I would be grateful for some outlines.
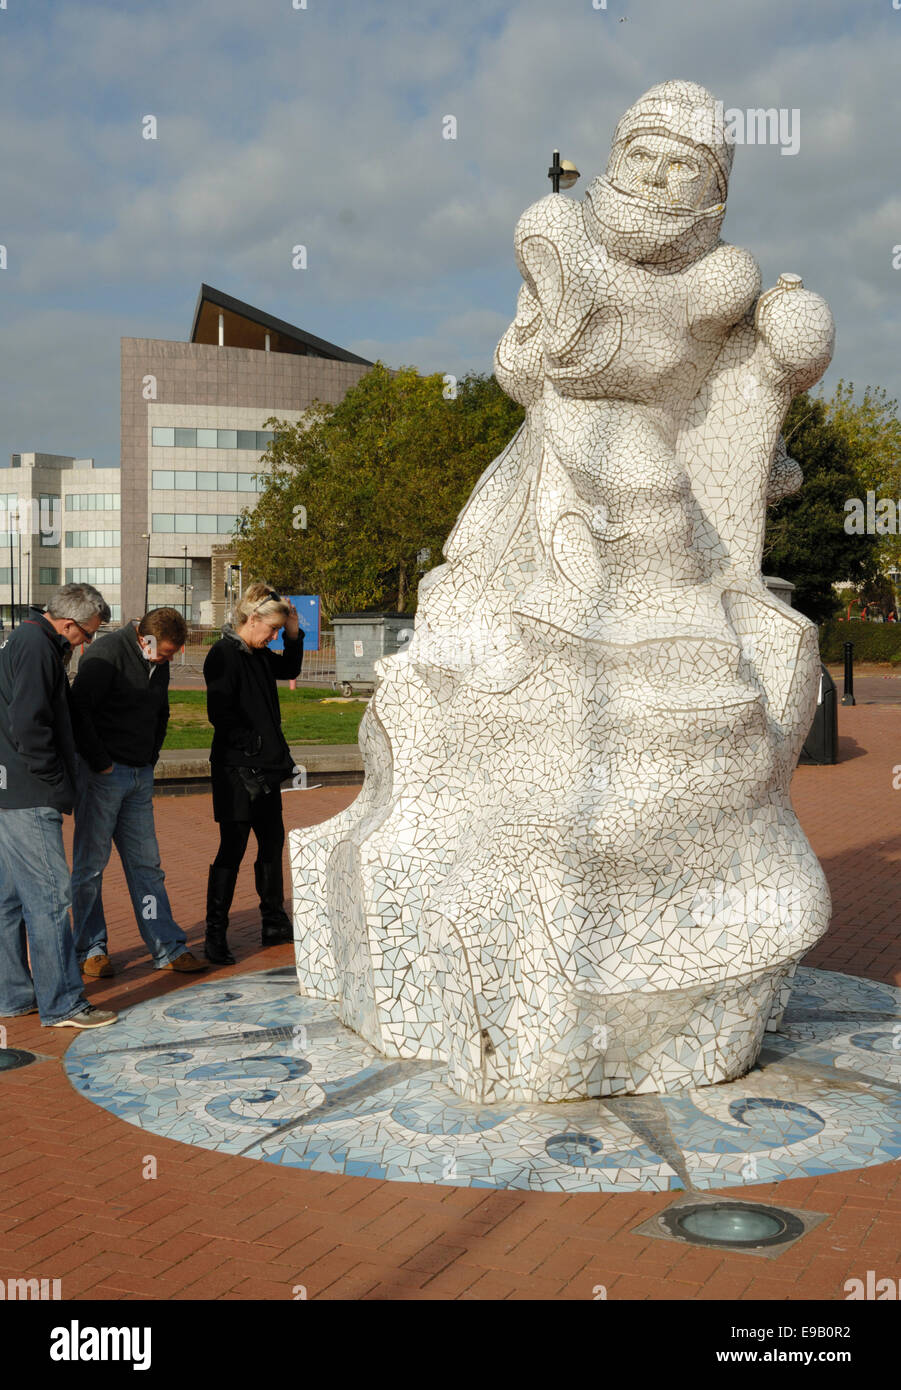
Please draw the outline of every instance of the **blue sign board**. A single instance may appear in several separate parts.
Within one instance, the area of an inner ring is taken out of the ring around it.
[[[298,612],[300,628],[304,635],[304,652],[318,652],[320,644],[320,596],[286,596]],[[281,630],[269,645],[270,649],[276,651],[284,650]]]

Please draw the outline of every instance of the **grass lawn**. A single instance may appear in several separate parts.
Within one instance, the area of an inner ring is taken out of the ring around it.
[[[301,687],[294,691],[280,686],[278,691],[281,708],[282,728],[288,743],[333,744],[352,744],[357,742],[359,724],[366,704],[357,701],[345,703],[323,703],[335,697],[331,691],[313,687]],[[171,714],[164,749],[210,748],[213,732],[206,715],[206,692],[202,690],[170,690],[169,699]]]

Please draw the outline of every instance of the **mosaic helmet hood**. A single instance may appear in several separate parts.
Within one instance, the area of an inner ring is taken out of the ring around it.
[[[734,144],[727,140],[723,105],[706,89],[698,84],[679,80],[669,80],[652,87],[622,116],[615,130],[607,172],[608,179],[614,173],[624,144],[641,132],[675,137],[705,150],[711,157],[717,173],[720,201],[725,202],[734,155]]]
[[[588,235],[612,252],[635,262],[677,270],[698,259],[718,243],[726,208],[725,202],[735,147],[726,140],[723,106],[709,91],[695,83],[673,80],[653,86],[622,117],[617,125],[606,173],[594,179],[585,192],[584,217]],[[641,194],[622,186],[616,176],[622,153],[637,134],[655,134],[679,139],[708,154],[717,180],[719,201],[710,206],[702,208],[656,204]]]

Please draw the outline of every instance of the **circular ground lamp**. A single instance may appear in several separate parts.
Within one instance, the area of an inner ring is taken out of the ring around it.
[[[0,1072],[14,1070],[28,1065],[36,1060],[35,1055],[29,1052],[18,1049],[9,1048],[0,1050]]]
[[[805,1230],[804,1222],[791,1212],[778,1208],[743,1202],[724,1201],[680,1206],[662,1214],[660,1220],[672,1236],[688,1243],[717,1248],[744,1249],[758,1249],[775,1246],[797,1239]]]

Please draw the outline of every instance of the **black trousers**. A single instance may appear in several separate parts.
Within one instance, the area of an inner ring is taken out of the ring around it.
[[[249,820],[219,820],[220,843],[214,864],[214,868],[238,867],[243,860],[251,830],[255,833],[258,849],[256,862],[261,865],[269,863],[281,865],[285,837],[280,790],[276,787],[270,794],[261,796],[249,802]]]

